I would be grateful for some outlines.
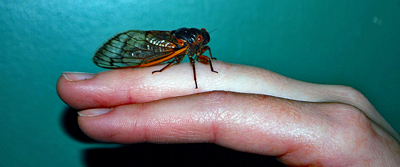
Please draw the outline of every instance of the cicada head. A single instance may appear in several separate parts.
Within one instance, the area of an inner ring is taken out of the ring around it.
[[[206,45],[210,41],[210,37],[208,32],[203,28],[202,29],[190,28],[181,28],[173,31],[171,31],[171,35],[175,36],[176,38],[181,39],[185,41],[191,46],[200,45]]]
[[[207,32],[205,28],[202,28],[200,31],[200,36],[201,34],[203,38],[201,44],[204,45],[208,44],[210,40],[210,36],[208,32]]]

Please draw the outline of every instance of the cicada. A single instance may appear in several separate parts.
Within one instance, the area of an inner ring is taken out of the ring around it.
[[[100,67],[109,69],[126,68],[133,68],[146,67],[161,64],[167,64],[159,70],[154,71],[151,73],[161,72],[174,64],[178,64],[184,59],[185,55],[188,55],[193,71],[194,80],[196,89],[198,88],[197,83],[195,65],[195,60],[205,64],[209,64],[212,72],[219,73],[213,69],[212,62],[213,59],[210,48],[207,44],[210,42],[210,35],[204,28],[200,29],[192,28],[181,28],[173,31],[148,31],[132,30],[121,33],[112,38],[101,47],[94,55],[93,60],[96,65]],[[209,57],[202,55],[208,50],[209,52]]]

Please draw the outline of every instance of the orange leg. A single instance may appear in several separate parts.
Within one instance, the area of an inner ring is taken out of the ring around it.
[[[210,64],[211,71],[217,73],[219,73],[213,69],[212,62],[211,60],[214,59],[212,60],[216,60],[216,58],[213,58],[211,52],[210,47],[208,46],[204,46],[206,47],[203,47],[200,55],[196,56],[196,60],[204,64]],[[202,54],[206,51],[208,50],[209,51],[210,57],[208,57]]]

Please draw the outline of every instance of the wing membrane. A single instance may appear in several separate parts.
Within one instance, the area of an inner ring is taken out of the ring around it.
[[[178,51],[182,52],[182,48],[183,44],[182,40],[178,39],[170,34],[170,31],[142,31],[133,30],[124,32],[117,35],[111,39],[106,43],[98,50],[93,58],[94,63],[100,67],[105,68],[119,68],[141,66],[153,62],[158,62],[154,64],[160,64],[164,62],[173,58],[174,52]],[[170,58],[166,57],[170,56]]]

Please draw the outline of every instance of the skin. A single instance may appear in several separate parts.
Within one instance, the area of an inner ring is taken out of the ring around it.
[[[283,163],[289,166],[400,166],[400,154],[399,135],[380,115],[365,97],[355,89],[343,86],[313,84],[299,81],[259,68],[213,61],[214,69],[220,73],[211,73],[209,66],[198,63],[196,67],[199,89],[194,89],[193,73],[189,63],[184,63],[172,66],[161,73],[150,73],[163,67],[162,65],[144,68],[113,70],[97,74],[77,73],[65,73],[58,79],[57,90],[60,97],[67,105],[80,110],[78,122],[83,132],[97,141],[120,143],[137,143],[141,142],[164,143],[197,143],[202,142],[213,143],[236,150],[264,155],[275,156]]]

